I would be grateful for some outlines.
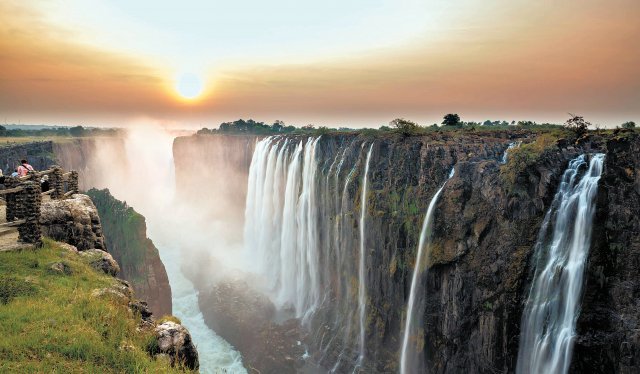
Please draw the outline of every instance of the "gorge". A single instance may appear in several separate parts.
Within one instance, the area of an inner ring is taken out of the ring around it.
[[[523,336],[522,323],[537,276],[537,243],[543,233],[546,219],[563,184],[563,175],[573,159],[602,160],[601,176],[593,191],[593,216],[592,239],[584,260],[582,291],[572,292],[580,311],[575,318],[574,351],[566,365],[566,371],[635,372],[639,363],[638,316],[638,221],[632,218],[640,207],[640,141],[636,132],[591,133],[582,138],[523,131],[479,133],[436,133],[416,136],[331,133],[313,136],[197,135],[176,137],[170,134],[133,134],[127,138],[81,139],[74,143],[53,145],[54,153],[63,165],[87,175],[82,188],[106,188],[146,216],[150,237],[157,246],[171,282],[174,312],[191,330],[199,350],[203,373],[225,368],[232,373],[253,368],[266,372],[327,372],[399,372],[404,340],[424,366],[417,372],[515,372]],[[253,304],[267,318],[246,320],[217,304],[225,301],[224,295],[234,297],[237,308]],[[415,277],[418,303],[414,329],[409,305]],[[135,136],[159,137],[153,148]],[[521,140],[521,146],[511,148],[503,164],[506,148]],[[106,176],[98,172],[106,167],[113,171]],[[232,335],[233,330],[250,332]]]

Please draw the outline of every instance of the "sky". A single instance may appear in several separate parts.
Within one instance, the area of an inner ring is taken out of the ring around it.
[[[336,0],[313,1],[293,0],[167,0],[4,0],[0,2],[0,122],[63,125],[122,126],[145,122],[182,127],[216,127],[218,123],[242,118],[271,122],[277,119],[293,124],[357,127],[379,127],[400,116],[425,125],[440,122],[444,113],[459,113],[463,120],[524,120],[563,122],[572,112],[606,128],[631,120],[640,121],[640,0],[567,0],[561,1],[487,0]]]

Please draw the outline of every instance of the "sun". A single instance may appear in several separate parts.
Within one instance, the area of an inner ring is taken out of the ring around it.
[[[175,88],[179,95],[183,98],[190,100],[196,99],[199,95],[200,96],[203,90],[203,83],[202,79],[195,74],[191,73],[184,73],[179,75],[176,84]]]

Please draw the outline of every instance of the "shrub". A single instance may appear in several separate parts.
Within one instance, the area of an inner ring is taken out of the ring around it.
[[[418,125],[411,121],[401,118],[397,118],[390,122],[389,126],[395,129],[405,136],[411,135],[415,133],[418,129]]]
[[[581,116],[575,115],[570,113],[571,118],[565,122],[565,127],[570,130],[574,131],[577,135],[581,135],[587,132],[588,128],[593,125]]]
[[[622,124],[621,127],[625,129],[634,129],[636,126],[635,122],[631,121],[629,121]]]

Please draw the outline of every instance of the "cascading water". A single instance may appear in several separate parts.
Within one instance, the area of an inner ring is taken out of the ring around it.
[[[320,335],[321,364],[335,371],[344,372],[361,366],[365,357],[366,289],[366,252],[369,245],[366,241],[366,197],[369,187],[367,166],[371,160],[372,146],[365,148],[361,141],[342,144],[337,148],[321,149],[320,138],[282,137],[263,138],[256,145],[249,172],[245,215],[244,242],[245,254],[253,267],[251,271],[259,277],[259,284],[275,303],[283,318],[296,317],[308,325],[317,320],[332,328],[328,335],[323,328]],[[362,187],[360,214],[353,214],[358,182]],[[355,282],[352,274],[358,274]]]
[[[572,160],[564,173],[558,190],[543,222],[535,248],[536,268],[531,289],[523,313],[517,367],[517,373],[567,373],[570,364],[581,295],[585,264],[591,241],[592,224],[595,210],[595,198],[599,181],[603,168],[604,154],[596,154],[591,157],[588,169],[581,174],[587,163],[584,155]]]
[[[413,274],[412,277],[410,293],[407,309],[407,316],[405,324],[401,351],[400,364],[400,373],[402,374],[423,372],[421,369],[422,363],[419,350],[415,349],[415,346],[421,346],[419,335],[421,335],[420,316],[424,306],[424,299],[417,300],[423,293],[424,287],[422,283],[423,278],[423,274],[429,254],[429,248],[433,218],[436,204],[447,182],[446,180],[430,201],[421,230]],[[454,176],[455,169],[452,169],[449,175],[449,179]],[[419,342],[410,342],[411,337],[416,337]]]
[[[267,286],[267,290],[273,294],[279,307],[292,306],[296,317],[305,320],[312,314],[320,301],[318,234],[318,200],[316,194],[316,172],[317,167],[315,150],[319,137],[296,142],[271,137],[262,140],[257,144],[250,167],[248,192],[245,214],[245,247],[247,255],[259,259],[254,270],[263,276]]]
[[[360,231],[359,271],[358,272],[359,276],[358,297],[359,323],[360,334],[359,335],[359,356],[357,361],[357,365],[361,365],[365,356],[365,335],[366,331],[365,324],[366,304],[365,253],[366,247],[365,226],[365,222],[368,182],[367,178],[369,171],[369,167],[373,146],[373,142],[369,148],[366,159],[364,175],[363,176],[363,185],[361,197],[361,211],[359,227]]]

